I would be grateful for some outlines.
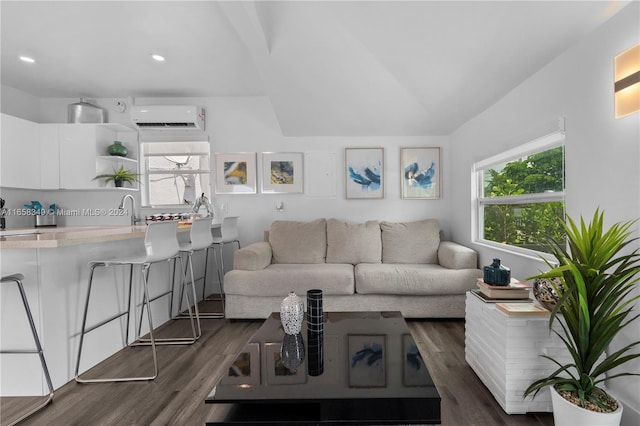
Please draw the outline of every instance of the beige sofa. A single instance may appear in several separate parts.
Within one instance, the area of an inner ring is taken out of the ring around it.
[[[441,231],[437,220],[433,219],[404,223],[370,221],[356,224],[334,219],[319,219],[311,222],[273,221],[268,234],[268,241],[255,243],[234,252],[234,269],[225,274],[226,313],[228,318],[266,318],[271,312],[279,311],[281,301],[292,290],[306,302],[306,291],[313,288],[323,289],[324,311],[399,311],[407,318],[464,318],[465,293],[476,285],[476,280],[483,272],[477,268],[477,253],[471,249],[452,242],[440,240]]]

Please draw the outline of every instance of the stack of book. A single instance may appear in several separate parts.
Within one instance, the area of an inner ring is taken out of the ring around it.
[[[505,286],[498,286],[485,283],[481,277],[477,280],[478,290],[472,290],[472,293],[477,296],[486,301],[493,302],[511,301],[513,302],[520,301],[531,302],[530,293],[531,285],[512,278],[510,284]]]

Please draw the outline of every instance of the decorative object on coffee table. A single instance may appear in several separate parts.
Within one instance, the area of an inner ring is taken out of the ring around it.
[[[294,292],[290,292],[288,296],[282,301],[280,308],[280,317],[285,333],[289,335],[295,335],[300,333],[304,316],[304,306],[302,300]]]
[[[555,288],[562,284],[558,278],[536,278],[533,283],[533,293],[535,298],[539,304],[551,312],[559,299]]]
[[[494,258],[492,264],[484,267],[484,282],[488,284],[495,285],[509,285],[511,280],[510,269],[500,263],[502,261],[498,258]]]
[[[307,291],[307,327],[308,331],[319,333],[323,331],[323,292],[319,289],[312,289]]]

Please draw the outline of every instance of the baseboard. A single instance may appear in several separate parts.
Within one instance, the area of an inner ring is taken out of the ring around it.
[[[623,412],[621,422],[621,426],[635,426],[640,425],[640,411],[636,408],[629,405],[624,399],[617,397],[619,401],[623,403]]]

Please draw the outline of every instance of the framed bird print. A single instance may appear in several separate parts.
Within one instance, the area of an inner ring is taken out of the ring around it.
[[[402,199],[437,199],[441,197],[441,170],[440,147],[426,147],[424,148],[401,148],[400,165],[402,187],[401,189]]]

